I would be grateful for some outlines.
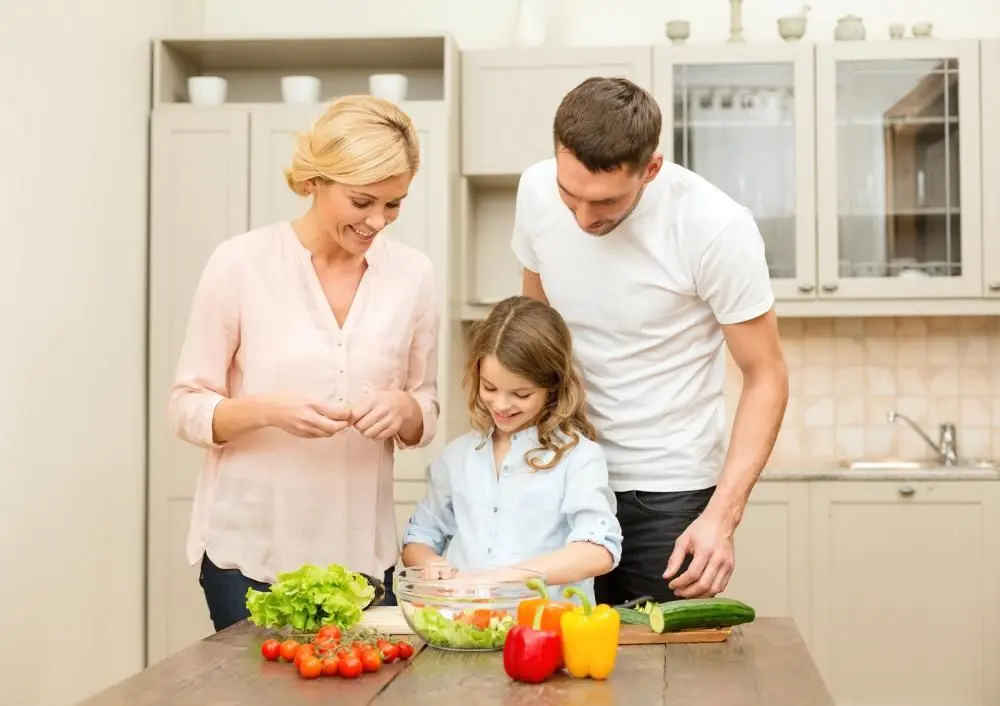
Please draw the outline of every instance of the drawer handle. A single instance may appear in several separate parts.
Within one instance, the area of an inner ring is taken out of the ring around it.
[[[803,283],[798,285],[798,291],[802,293],[809,293],[813,291],[814,287],[813,283]]]
[[[911,485],[905,485],[898,489],[901,496],[908,497],[914,495],[916,491]]]
[[[823,292],[831,293],[836,292],[839,286],[835,283],[829,283],[822,285]]]
[[[1000,291],[1000,281],[996,281],[998,282],[992,282],[988,284],[988,287],[989,291],[993,291],[994,292]]]

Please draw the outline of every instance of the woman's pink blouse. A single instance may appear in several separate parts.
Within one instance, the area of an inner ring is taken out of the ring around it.
[[[351,427],[329,438],[302,439],[275,428],[265,428],[220,445],[213,442],[212,422],[215,406],[224,398],[277,393],[338,405],[356,404],[372,391],[403,389],[413,394],[423,412],[423,435],[416,446],[427,446],[436,432],[439,409],[436,384],[438,320],[431,263],[426,255],[383,234],[376,239],[367,255],[368,266],[343,327],[338,326],[311,263],[311,254],[302,246],[289,223],[278,223],[225,240],[212,254],[197,288],[169,402],[169,418],[175,435],[208,449],[196,488],[186,556],[195,565],[205,552],[219,567],[240,569],[248,577],[272,583],[278,573],[297,569],[304,564],[340,564],[378,576],[397,561],[399,548],[393,505],[393,446],[405,448],[400,440],[369,441]]]

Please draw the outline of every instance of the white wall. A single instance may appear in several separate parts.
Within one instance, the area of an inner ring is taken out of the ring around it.
[[[14,706],[59,706],[71,704],[142,667],[144,634],[146,176],[151,34],[166,31],[189,31],[201,22],[201,7],[182,0],[3,0],[0,4],[0,338],[0,645],[0,702]]]
[[[371,0],[349,3],[332,0],[206,0],[205,31],[212,34],[329,33],[383,34],[450,30],[462,48],[486,48],[506,45],[518,0]],[[900,20],[908,25],[921,21],[933,21],[937,36],[950,38],[1000,36],[1000,13],[996,12],[997,0],[758,0],[745,0],[743,7],[744,32],[749,42],[781,41],[776,31],[776,17],[797,13],[804,4],[811,4],[807,39],[831,40],[836,18],[849,13],[863,17],[870,38],[886,39],[888,23]],[[683,18],[692,21],[692,42],[718,42],[729,36],[728,0],[540,0],[552,8],[551,37],[558,43],[583,45],[650,43],[664,41],[664,24],[668,19]]]

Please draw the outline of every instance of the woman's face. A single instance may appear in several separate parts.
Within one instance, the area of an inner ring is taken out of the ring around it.
[[[544,408],[548,392],[531,381],[513,373],[503,366],[492,353],[481,360],[479,374],[479,396],[482,403],[490,413],[496,426],[502,431],[510,433],[535,423]]]
[[[351,254],[362,255],[367,251],[378,234],[398,217],[402,200],[406,197],[412,178],[412,173],[406,173],[366,186],[352,186],[336,183],[316,184],[313,191],[315,198],[313,208],[318,217],[320,224],[335,243]]]

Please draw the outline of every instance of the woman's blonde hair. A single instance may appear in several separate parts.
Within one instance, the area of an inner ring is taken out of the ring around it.
[[[560,314],[552,307],[540,301],[522,296],[512,296],[498,303],[484,320],[473,326],[465,375],[471,425],[485,437],[494,427],[491,415],[479,397],[480,369],[483,358],[492,354],[510,372],[526,379],[547,391],[546,403],[537,422],[540,447],[526,452],[525,461],[535,470],[544,470],[554,467],[570,449],[578,443],[580,434],[595,441],[598,434],[585,415],[585,393],[580,376],[574,364],[571,333]],[[542,463],[538,457],[547,450],[553,454],[548,462]]]
[[[418,135],[409,116],[390,101],[368,95],[355,95],[338,98],[313,123],[308,131],[300,135],[291,166],[284,171],[290,190],[301,196],[309,195],[308,184],[313,180],[357,186],[373,184],[404,173],[415,174],[419,168],[420,152]]]

